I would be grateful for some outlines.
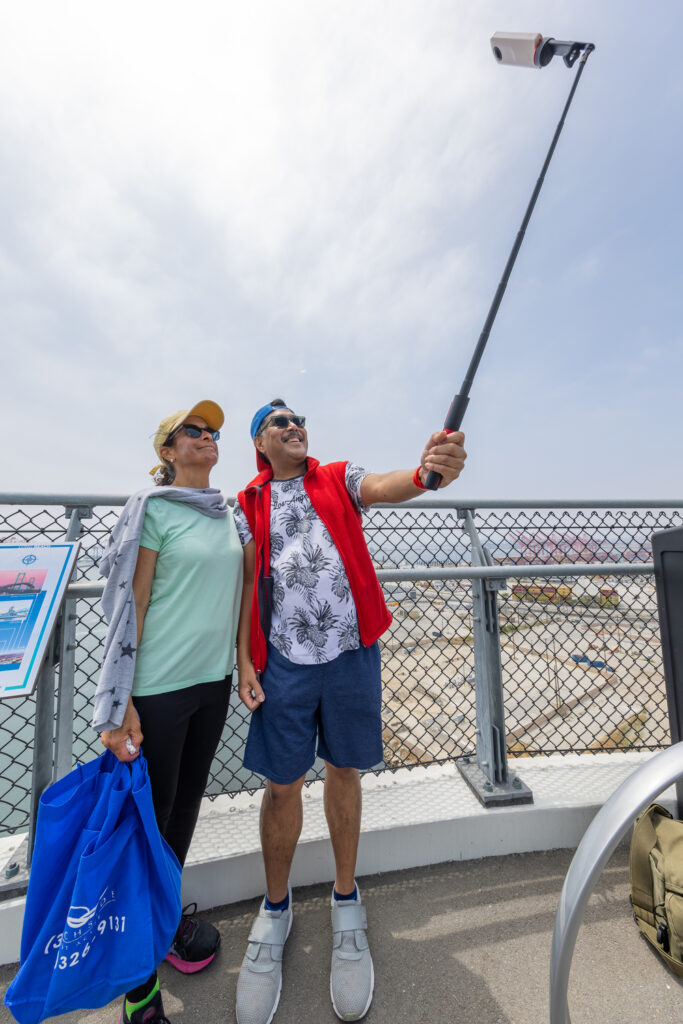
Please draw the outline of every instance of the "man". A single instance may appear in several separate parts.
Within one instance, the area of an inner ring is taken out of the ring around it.
[[[378,639],[391,622],[362,532],[361,510],[378,502],[402,502],[420,494],[430,468],[441,474],[443,487],[459,476],[466,458],[463,433],[435,432],[426,444],[418,469],[375,474],[347,461],[322,466],[309,456],[305,418],[295,414],[278,398],[257,410],[250,427],[260,473],[238,496],[235,517],[244,549],[244,585],[237,645],[240,698],[252,713],[244,760],[245,766],[267,778],[261,810],[261,838],[267,890],[251,932],[237,987],[237,1024],[269,1024],[275,1012],[281,991],[283,948],[293,922],[289,871],[302,824],[302,786],[317,753],[325,762],[324,804],[337,871],[331,900],[333,940],[330,985],[333,1008],[342,1020],[360,1020],[368,1010],[373,994],[374,972],[366,934],[366,914],[354,877],[361,819],[360,771],[382,761],[381,672]]]

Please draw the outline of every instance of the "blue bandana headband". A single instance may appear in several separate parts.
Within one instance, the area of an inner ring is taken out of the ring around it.
[[[270,403],[259,408],[252,418],[250,430],[252,440],[254,439],[262,423],[267,416],[274,412],[290,408],[285,405],[274,406]]]

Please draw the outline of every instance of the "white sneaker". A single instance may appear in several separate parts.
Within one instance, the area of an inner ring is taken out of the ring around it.
[[[262,903],[249,935],[247,950],[244,957],[237,984],[236,1013],[238,1024],[270,1024],[278,1006],[282,984],[282,962],[284,945],[291,930],[293,917],[291,888],[289,894],[289,907],[282,911],[265,910],[265,898]]]
[[[334,889],[331,904],[333,940],[330,981],[330,990],[334,1011],[341,1020],[348,1021],[360,1020],[367,1013],[372,1000],[374,985],[374,970],[366,933],[367,925],[366,910],[362,904],[359,890],[355,900],[334,900]]]

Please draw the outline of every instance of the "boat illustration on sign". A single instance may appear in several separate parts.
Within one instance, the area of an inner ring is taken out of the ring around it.
[[[28,610],[24,608],[18,611],[12,604],[8,610],[0,613],[0,620],[7,620],[18,621],[26,618]]]

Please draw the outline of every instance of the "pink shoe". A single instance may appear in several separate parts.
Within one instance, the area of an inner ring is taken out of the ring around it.
[[[184,908],[180,923],[170,950],[164,959],[182,973],[189,974],[201,971],[213,961],[220,945],[221,936],[217,929],[209,922],[192,916],[197,911],[196,902]]]

